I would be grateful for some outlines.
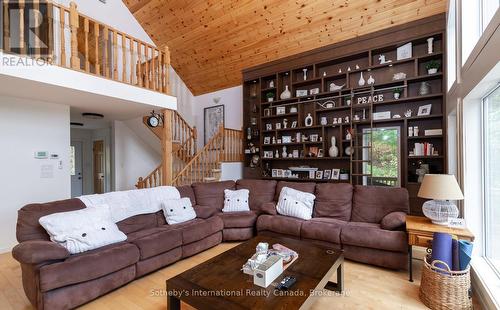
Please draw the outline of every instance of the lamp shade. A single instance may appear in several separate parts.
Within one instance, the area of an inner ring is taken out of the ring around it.
[[[440,200],[463,200],[464,197],[456,179],[454,175],[440,174],[426,174],[421,185],[420,189],[418,193],[418,197],[429,199]]]

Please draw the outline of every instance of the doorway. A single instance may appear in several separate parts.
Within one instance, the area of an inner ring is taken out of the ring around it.
[[[105,167],[104,143],[103,140],[94,140],[93,143],[93,176],[94,194],[100,194],[104,193]]]
[[[80,141],[71,141],[71,147],[70,145],[71,152],[70,156],[71,174],[71,197],[77,197],[83,195],[83,178],[82,174],[83,158],[83,143]]]

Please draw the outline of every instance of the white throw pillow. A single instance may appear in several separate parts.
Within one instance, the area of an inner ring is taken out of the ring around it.
[[[288,187],[283,187],[280,193],[279,200],[277,206],[277,210],[278,214],[294,217],[306,220],[308,220],[312,218],[313,209],[315,197],[313,194],[296,190]]]
[[[162,207],[165,218],[168,224],[171,225],[180,223],[188,221],[196,218],[196,214],[194,209],[189,198],[185,197],[185,198],[169,200],[164,201]]]
[[[250,211],[248,202],[249,196],[249,189],[231,190],[224,190],[225,197],[224,202],[224,206],[221,212],[233,212]]]
[[[119,230],[118,226],[114,222],[108,205],[99,205],[101,206],[88,207],[84,209],[74,211],[55,213],[41,217],[38,221],[50,236],[51,241],[55,242],[66,248],[72,254],[80,253],[118,242],[125,241],[127,238],[125,234]]]

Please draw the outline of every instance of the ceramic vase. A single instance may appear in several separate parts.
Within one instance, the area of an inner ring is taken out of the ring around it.
[[[431,37],[427,39],[428,47],[428,54],[432,54],[433,52],[433,42],[434,38],[432,37]]]
[[[372,75],[370,75],[367,81],[367,84],[370,85],[374,84],[375,82],[374,77],[373,79]]]
[[[291,91],[290,93],[288,85],[285,85],[285,89],[280,95],[280,99],[287,99],[291,98]]]
[[[327,125],[327,118],[325,117],[321,117],[321,121],[320,122],[322,126]]]
[[[308,112],[308,114],[305,119],[305,126],[307,127],[311,127],[313,124],[313,119],[310,112],[309,114]]]
[[[359,82],[358,80],[358,85],[360,86],[364,86],[365,84],[365,79],[363,77],[363,72],[361,72]]]
[[[394,99],[396,99],[396,100],[400,98],[400,93],[399,92],[395,92],[394,94],[393,92]]]
[[[430,84],[427,82],[421,82],[419,90],[419,95],[428,95],[430,92]]]
[[[337,137],[333,136],[331,138],[331,146],[329,150],[329,156],[332,157],[337,157],[339,153],[339,150],[337,146],[336,145],[336,138]]]

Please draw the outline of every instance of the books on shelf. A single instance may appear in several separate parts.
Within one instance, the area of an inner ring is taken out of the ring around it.
[[[415,143],[414,147],[413,152],[410,152],[409,156],[438,156],[437,151],[435,149],[433,144],[425,142],[426,143]]]
[[[424,133],[425,136],[431,136],[442,135],[442,129],[428,129],[430,130],[425,130]]]

